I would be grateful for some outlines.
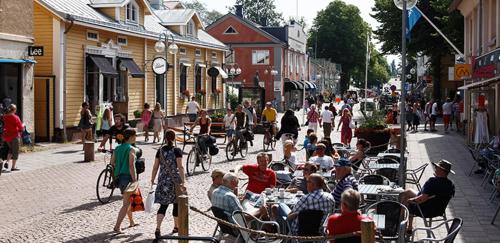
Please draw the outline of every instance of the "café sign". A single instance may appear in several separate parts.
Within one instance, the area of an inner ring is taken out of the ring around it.
[[[162,75],[166,73],[168,69],[168,63],[166,59],[162,57],[158,57],[154,59],[152,65],[153,72],[158,75]]]

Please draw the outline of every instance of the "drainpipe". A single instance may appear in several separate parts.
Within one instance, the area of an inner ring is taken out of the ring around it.
[[[61,66],[63,69],[63,90],[62,105],[60,109],[63,114],[62,124],[63,132],[63,139],[65,143],[67,141],[66,120],[65,109],[64,107],[66,99],[66,83],[67,71],[65,66],[66,64],[66,60],[67,46],[66,44],[67,34],[72,28],[74,24],[74,18],[71,14],[66,14],[65,19],[65,20],[70,21],[70,25],[65,30],[63,33],[61,45],[62,45],[62,51],[63,49],[62,56],[63,56]]]
[[[478,56],[482,55],[483,51],[483,37],[482,39],[483,31],[483,0],[480,0],[479,7],[479,38],[478,43],[479,41],[479,51]]]

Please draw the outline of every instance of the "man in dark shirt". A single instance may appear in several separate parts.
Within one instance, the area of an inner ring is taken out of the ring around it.
[[[407,205],[410,213],[408,228],[408,230],[412,230],[412,224],[413,216],[426,217],[426,218],[431,217],[441,216],[445,210],[448,203],[455,193],[455,187],[452,181],[447,178],[448,174],[454,172],[451,168],[451,163],[446,160],[441,160],[436,163],[432,162],[435,171],[434,173],[434,177],[428,179],[422,188],[422,192],[417,192],[412,189],[408,189],[404,192],[400,194],[400,200],[403,204]],[[422,211],[421,213],[418,208],[419,206]]]
[[[122,114],[116,114],[114,117],[115,123],[114,125],[110,127],[109,132],[110,133],[106,134],[101,143],[99,147],[99,151],[103,149],[106,142],[109,139],[115,138],[117,143],[120,144],[124,141],[124,132],[129,126],[125,124],[125,116]],[[112,151],[112,147],[111,145],[111,149]]]

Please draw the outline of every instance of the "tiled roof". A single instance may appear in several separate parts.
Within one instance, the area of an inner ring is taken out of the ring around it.
[[[286,43],[288,41],[287,28],[288,27],[261,27],[261,29],[277,38],[282,41]]]
[[[192,9],[172,9],[168,10],[157,10],[153,12],[160,18],[162,26],[163,25],[184,25],[195,15],[196,11]]]
[[[161,32],[168,31],[159,22],[161,21],[154,15],[146,15],[145,17],[144,26],[132,25],[117,21],[108,17],[90,6],[91,2],[90,0],[37,0],[42,4],[62,17],[66,19],[66,15],[70,15],[75,21],[102,27],[114,29],[118,31],[123,31],[144,36],[144,37],[157,38]],[[176,41],[209,47],[221,48],[226,49],[226,46],[212,37],[207,37],[206,31],[199,30],[198,39],[184,37],[169,31],[169,32],[175,36]]]

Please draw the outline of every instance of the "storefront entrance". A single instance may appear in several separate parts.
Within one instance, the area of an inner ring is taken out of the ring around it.
[[[35,139],[36,142],[48,142],[52,141],[54,126],[54,77],[35,77],[34,92],[35,92],[34,96],[35,120],[35,132],[36,130]]]
[[[0,105],[2,108],[2,110],[11,104],[15,104],[17,107],[17,115],[22,119],[22,109],[23,111],[22,102],[22,64],[12,63],[0,63]]]

